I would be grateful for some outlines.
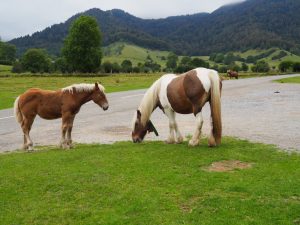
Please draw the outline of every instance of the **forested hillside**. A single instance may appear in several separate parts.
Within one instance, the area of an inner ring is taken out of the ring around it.
[[[265,49],[276,47],[300,54],[300,1],[292,0],[248,0],[241,3],[222,7],[210,14],[206,13],[201,13],[192,15],[178,16],[161,19],[144,19],[138,18],[118,9],[106,11],[98,9],[91,9],[83,13],[78,14],[72,17],[64,23],[54,25],[32,35],[18,38],[9,42],[16,45],[19,54],[24,52],[27,48],[45,48],[51,54],[58,55],[64,39],[73,20],[82,14],[94,16],[97,20],[103,33],[103,44],[106,46],[114,42],[123,41],[147,48],[172,51],[181,55],[208,55],[214,52],[243,51],[256,48]]]

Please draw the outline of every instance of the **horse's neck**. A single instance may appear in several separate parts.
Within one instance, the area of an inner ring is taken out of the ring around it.
[[[152,113],[156,108],[158,105],[159,98],[160,84],[160,80],[158,80],[149,88],[145,94],[141,103],[139,107],[140,112],[141,110],[142,118],[142,122],[145,123],[149,120]]]
[[[79,107],[84,104],[92,100],[92,92],[78,92],[76,91],[72,93],[72,96],[77,103]]]

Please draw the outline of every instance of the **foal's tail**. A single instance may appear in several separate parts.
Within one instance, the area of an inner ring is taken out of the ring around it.
[[[211,82],[211,97],[210,101],[211,109],[211,115],[212,119],[213,133],[214,138],[217,145],[221,144],[222,128],[221,109],[221,87],[222,89],[220,77],[216,71],[213,71],[209,73],[209,77]]]
[[[23,116],[20,110],[19,104],[19,100],[20,96],[18,96],[15,101],[14,104],[14,115],[17,121],[17,122],[21,124],[21,123],[23,120]]]

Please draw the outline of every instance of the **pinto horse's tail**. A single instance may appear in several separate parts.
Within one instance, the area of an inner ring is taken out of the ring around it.
[[[222,129],[221,108],[221,92],[222,84],[219,76],[217,72],[213,71],[209,73],[209,77],[211,82],[211,95],[210,102],[211,112],[213,131],[212,129],[213,138],[216,140],[210,140],[209,143],[212,146],[221,144]]]
[[[14,104],[14,115],[17,121],[17,122],[21,124],[23,120],[23,116],[20,110],[19,104],[19,100],[20,96],[18,96],[15,101]]]

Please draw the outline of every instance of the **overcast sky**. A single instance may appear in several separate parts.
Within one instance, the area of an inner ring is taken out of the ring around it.
[[[91,8],[99,8],[103,10],[108,10],[116,8],[121,9],[135,16],[143,18],[164,18],[169,16],[182,15],[204,12],[211,12],[223,5],[240,1],[238,0],[125,0],[44,0],[0,0],[0,36],[2,40],[7,40],[42,30],[48,26],[65,21],[70,17],[77,13],[85,11]]]

